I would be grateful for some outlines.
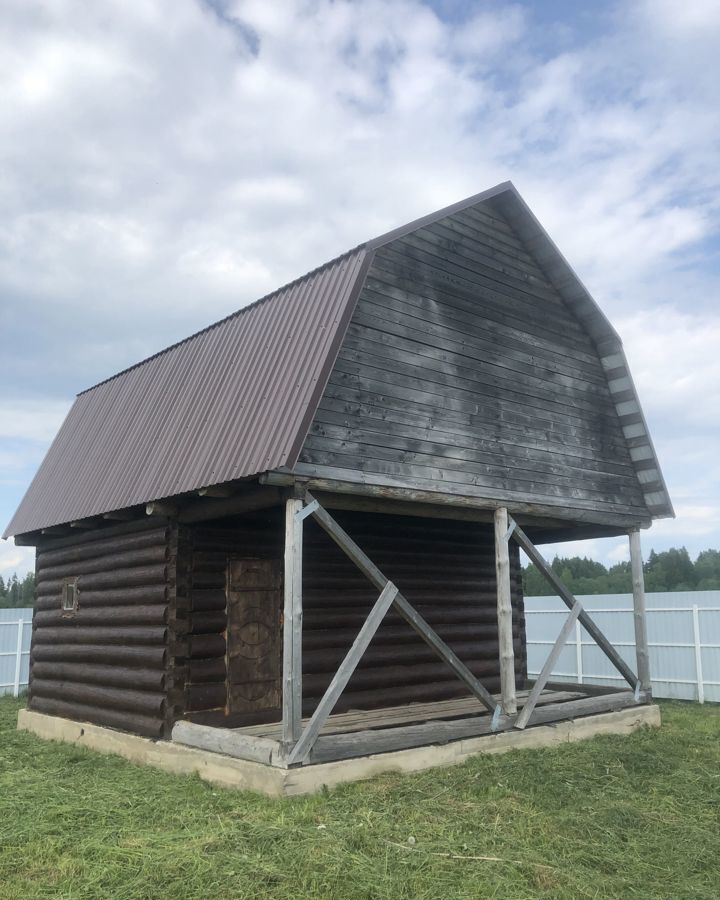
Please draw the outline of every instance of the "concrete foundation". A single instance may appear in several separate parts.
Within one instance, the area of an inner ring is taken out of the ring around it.
[[[411,772],[436,767],[460,764],[475,754],[504,752],[515,749],[545,747],[588,739],[600,734],[628,734],[642,727],[660,727],[660,709],[655,705],[647,705],[551,724],[534,726],[523,731],[510,731],[468,739],[357,758],[290,769],[284,769],[231,757],[219,753],[187,747],[168,741],[156,741],[104,727],[82,723],[29,710],[20,710],[17,729],[29,731],[43,738],[78,744],[103,752],[114,753],[134,762],[146,764],[177,774],[186,775],[197,773],[204,780],[225,787],[262,792],[270,796],[285,796],[316,792],[324,786],[331,787],[342,783],[366,779],[385,772]]]

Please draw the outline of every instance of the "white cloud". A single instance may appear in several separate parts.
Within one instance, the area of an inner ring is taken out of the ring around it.
[[[68,401],[60,401],[33,399],[0,399],[0,440],[18,439],[43,444],[49,443],[57,432],[70,407]]]
[[[638,11],[646,26],[674,41],[681,40],[690,40],[695,47],[698,40],[702,43],[720,36],[720,7],[715,0],[686,0],[682,3],[678,3],[673,0],[643,0],[638,6]]]
[[[90,295],[114,302],[122,290],[125,308],[167,310],[180,304],[197,310],[197,287],[210,275],[204,298],[209,310],[248,300],[323,259],[412,216],[513,174],[579,268],[604,283],[628,273],[635,274],[708,232],[704,203],[669,203],[697,169],[697,158],[712,156],[698,131],[708,112],[644,97],[657,76],[652,68],[633,85],[597,96],[612,69],[637,80],[635,58],[602,44],[546,59],[509,51],[529,35],[521,7],[479,12],[469,23],[453,27],[413,0],[394,3],[232,3],[225,14],[259,39],[257,57],[208,9],[187,0],[175,5],[169,21],[154,3],[116,5],[110,35],[102,15],[72,16],[75,4],[62,5],[47,27],[9,29],[5,41],[5,76],[21,100],[4,114],[9,161],[17,177],[6,179],[11,209],[0,245],[5,245],[4,278],[21,290],[82,307]],[[22,79],[53,85],[43,102],[23,103]],[[45,167],[48,136],[55,135],[52,167]],[[656,174],[677,156],[679,171]]]
[[[720,316],[682,311],[668,306],[641,309],[629,316],[617,318],[614,323],[622,336],[629,363],[644,406],[651,415],[671,418],[673,437],[681,433],[679,426],[698,426],[715,428],[720,441],[720,343]],[[702,452],[704,447],[685,447],[689,451]]]
[[[603,561],[607,559],[610,546],[617,540],[613,539],[595,539],[571,541],[543,546],[543,554],[548,561],[556,555],[563,556],[578,556]]]
[[[617,543],[608,550],[605,557],[613,564],[624,562],[629,560],[629,541],[625,540]]]
[[[31,547],[20,547],[15,545],[13,539],[6,541],[0,541],[0,575],[6,577],[16,572],[19,578],[34,569],[35,550]]]
[[[716,503],[697,504],[693,505],[679,504],[676,509],[676,520],[660,520],[653,525],[653,537],[669,535],[677,545],[691,542],[700,546],[703,542],[696,539],[701,538],[716,538],[720,521],[720,504]]]
[[[116,0],[89,5],[76,0],[14,0],[4,5],[0,44],[0,204],[0,328],[6,337],[0,431],[9,468],[27,446],[48,442],[73,393],[254,299],[367,238],[511,176],[623,335],[676,504],[688,519],[658,526],[660,537],[710,524],[720,490],[714,440],[720,398],[718,276],[710,256],[720,217],[720,108],[717,69],[718,4],[708,0],[618,3],[607,28],[579,42],[549,22],[537,27],[538,5],[468,6],[468,22],[445,21],[418,0],[219,2]]]

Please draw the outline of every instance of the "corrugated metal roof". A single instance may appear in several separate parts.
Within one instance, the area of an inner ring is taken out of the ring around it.
[[[362,246],[216,324],[79,395],[5,533],[19,534],[138,504],[265,471],[294,462],[336,356],[353,306],[354,289],[361,279],[366,251]]]
[[[373,251],[417,229],[475,205],[495,206],[513,227],[597,345],[650,514],[655,518],[674,514],[617,334],[513,185],[507,182],[394,230],[359,247],[242,310],[79,395],[4,535],[20,534],[286,466],[294,467],[345,333]]]

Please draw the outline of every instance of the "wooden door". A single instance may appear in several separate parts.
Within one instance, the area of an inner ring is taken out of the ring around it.
[[[228,616],[226,653],[228,713],[252,713],[276,710],[280,715],[281,705],[282,641],[281,615],[282,611],[281,564],[279,560],[245,559],[229,559],[227,573],[227,608]]]

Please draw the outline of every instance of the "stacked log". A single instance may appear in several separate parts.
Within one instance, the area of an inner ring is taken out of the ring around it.
[[[36,609],[33,622],[29,707],[38,711],[122,729],[157,739],[168,731],[167,689],[170,658],[168,651],[169,617],[170,528],[144,521],[80,533],[73,537],[50,541],[38,547],[36,569]],[[63,585],[67,579],[77,579],[77,610],[62,610]]]

